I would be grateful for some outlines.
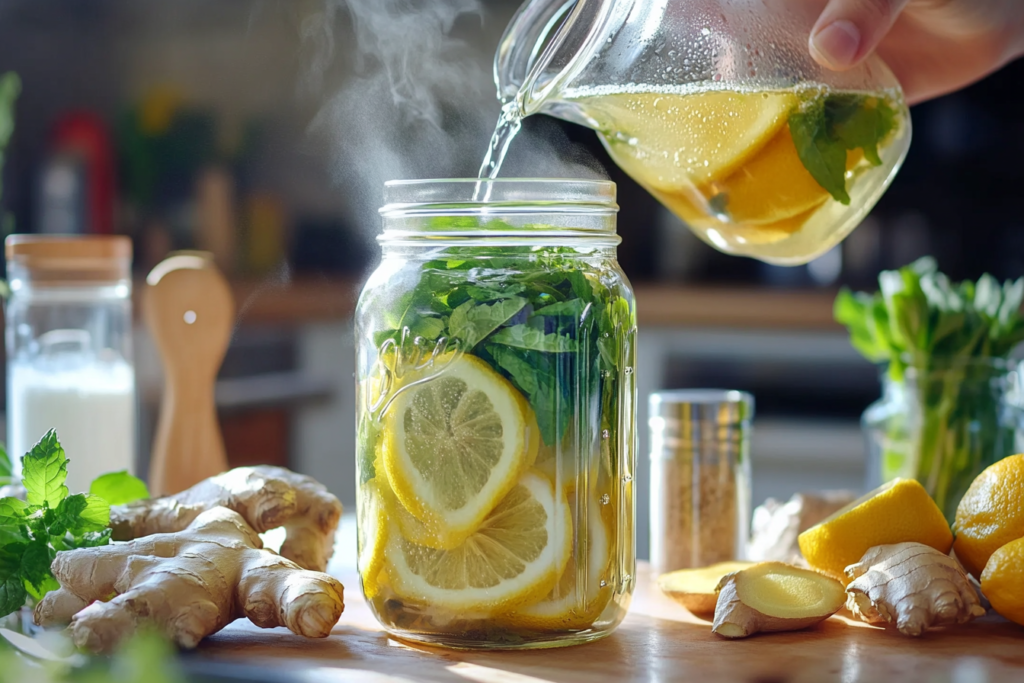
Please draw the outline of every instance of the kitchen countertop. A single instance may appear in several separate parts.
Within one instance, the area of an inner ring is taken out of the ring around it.
[[[995,617],[913,639],[837,615],[808,631],[755,636],[741,641],[726,641],[712,634],[709,623],[693,617],[682,607],[661,595],[653,582],[649,566],[641,562],[633,604],[622,626],[609,637],[591,644],[558,649],[511,652],[463,652],[406,645],[388,637],[377,625],[360,593],[354,567],[353,518],[344,517],[340,547],[330,570],[345,584],[346,610],[330,638],[316,641],[305,640],[282,629],[261,630],[242,620],[207,640],[186,660],[189,670],[210,670],[250,680],[312,681],[376,681],[394,683],[413,681],[472,681],[502,683],[661,681],[673,680],[811,683],[875,681],[975,683],[1024,680],[1024,628]]]

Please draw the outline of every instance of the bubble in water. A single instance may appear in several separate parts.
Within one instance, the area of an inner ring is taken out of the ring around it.
[[[631,482],[633,478],[632,475],[627,473],[627,474],[623,475],[623,482],[627,483]]]
[[[607,429],[603,429],[602,432],[602,439],[606,439],[610,438],[610,431]]]
[[[701,29],[701,35],[706,37],[710,35],[712,33],[711,32],[710,28],[706,27],[705,27]]]
[[[608,584],[606,580],[602,579],[599,584],[600,587],[602,588],[607,587]]]
[[[608,505],[610,502],[610,495],[606,493],[600,497],[600,501],[601,505]]]
[[[633,370],[634,369],[630,366],[627,366],[624,370],[625,374],[630,375],[628,374],[632,374]]]

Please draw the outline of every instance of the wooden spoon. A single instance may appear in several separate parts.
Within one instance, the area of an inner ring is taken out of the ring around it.
[[[177,493],[208,477],[228,470],[228,463],[217,417],[214,394],[216,377],[229,344],[235,317],[235,305],[229,285],[207,252],[176,252],[154,267],[147,277],[144,306],[145,319],[162,358],[165,377],[165,388],[152,453],[149,475],[150,491],[155,496]]]

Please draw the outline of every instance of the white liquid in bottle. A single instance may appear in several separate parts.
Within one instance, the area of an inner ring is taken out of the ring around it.
[[[91,482],[101,474],[121,470],[134,472],[135,432],[135,396],[133,367],[119,359],[107,362],[91,361],[60,369],[44,368],[30,362],[11,362],[8,367],[8,452],[14,462],[16,475],[20,477],[20,459],[49,429],[55,429],[69,460],[67,485],[71,493],[87,492]]]

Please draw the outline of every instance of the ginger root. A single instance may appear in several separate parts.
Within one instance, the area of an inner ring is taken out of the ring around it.
[[[180,531],[186,528],[203,512],[221,506],[234,510],[259,534],[282,526],[288,534],[280,554],[306,569],[324,571],[333,552],[334,536],[343,510],[338,499],[312,478],[273,466],[239,467],[205,480],[182,492],[169,496],[111,507],[112,538],[121,542],[154,534]]]
[[[328,636],[344,609],[342,584],[327,574],[307,570],[269,550],[264,550],[259,536],[236,511],[217,506],[198,515],[186,530],[149,536],[132,542],[58,552],[51,569],[61,588],[46,595],[35,607],[35,622],[42,627],[70,623],[71,636],[76,646],[96,652],[110,652],[142,626],[153,625],[182,647],[193,648],[204,638],[244,615],[264,629],[283,625],[301,636],[322,638]]]
[[[918,636],[930,628],[964,623],[985,614],[977,593],[964,570],[955,559],[921,543],[908,542],[896,544],[877,546],[868,550],[859,562],[846,568],[846,574],[854,580],[847,586],[847,607],[852,613],[868,623],[895,623],[899,632],[909,636]]]
[[[762,562],[744,570],[726,575],[718,585],[718,597],[712,631],[725,638],[743,638],[758,632],[772,632],[797,630],[809,627],[828,618],[844,605],[845,595],[842,584],[833,578],[818,572],[778,562]]]
[[[731,561],[716,564],[702,568],[678,570],[661,575],[658,579],[658,586],[667,596],[678,602],[695,615],[709,615],[715,612],[717,600],[716,589],[722,578],[729,574],[753,566],[750,562]]]
[[[753,511],[752,532],[748,548],[748,557],[755,561],[778,561],[794,564],[805,564],[798,543],[799,535],[824,520],[856,499],[857,495],[852,491],[835,490],[819,492],[806,492],[794,494],[784,505],[771,497]]]

